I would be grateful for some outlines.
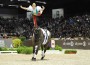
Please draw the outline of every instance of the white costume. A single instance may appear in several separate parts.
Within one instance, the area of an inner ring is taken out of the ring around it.
[[[41,11],[40,10],[43,9],[39,6],[35,6],[37,7],[34,9],[33,8],[31,5],[26,9],[29,11],[33,12],[34,15],[38,14],[39,10],[40,11],[41,14],[43,12]]]

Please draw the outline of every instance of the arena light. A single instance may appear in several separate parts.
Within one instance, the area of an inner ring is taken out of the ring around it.
[[[14,7],[18,8],[18,5],[9,5],[7,6]]]
[[[28,0],[17,0],[20,1],[25,1],[26,2]]]
[[[38,1],[34,1],[38,3],[46,4],[46,2]]]
[[[14,1],[12,0],[11,0],[9,1]]]
[[[28,0],[27,3],[30,3],[30,1]]]
[[[17,0],[19,1],[21,0]]]
[[[2,6],[4,4],[0,4]]]
[[[16,5],[7,5],[10,6],[18,6]]]
[[[0,6],[2,6],[3,8],[3,4],[0,4]]]

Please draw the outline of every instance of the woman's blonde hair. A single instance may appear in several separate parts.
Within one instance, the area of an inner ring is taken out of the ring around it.
[[[32,6],[36,6],[36,3],[33,3]]]

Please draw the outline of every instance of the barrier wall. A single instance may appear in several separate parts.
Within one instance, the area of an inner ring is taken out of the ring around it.
[[[86,38],[85,39],[83,38],[76,38],[72,39],[68,38],[65,39],[65,38],[60,39],[56,38],[58,39],[53,38],[54,41],[55,39],[55,46],[57,44],[58,45],[65,49],[90,49],[90,39]],[[0,47],[6,47],[11,48],[12,46],[11,47],[12,41],[12,39],[10,38],[8,39],[0,39]],[[32,46],[32,42],[33,43],[31,39],[27,40],[23,43],[23,45],[28,46]]]
[[[90,39],[88,38],[83,39],[85,38],[75,38],[73,39],[67,38],[65,39],[61,39],[55,40],[55,43],[62,47],[62,48],[67,49],[90,49]]]
[[[11,48],[12,46],[12,39],[10,38],[6,39],[0,39],[0,47],[6,47]]]

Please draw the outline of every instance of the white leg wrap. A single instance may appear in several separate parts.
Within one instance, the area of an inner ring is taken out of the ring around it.
[[[42,52],[42,57],[44,57],[45,56],[44,49]]]
[[[35,49],[35,51],[33,55],[34,58],[36,58],[36,53],[38,46],[36,44]]]
[[[33,57],[36,58],[36,54],[34,52]]]
[[[36,44],[35,49],[35,54],[38,47]]]

